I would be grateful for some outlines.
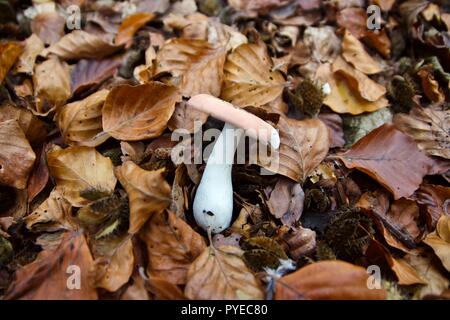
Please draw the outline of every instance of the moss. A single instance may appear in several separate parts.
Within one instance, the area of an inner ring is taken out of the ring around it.
[[[327,244],[336,254],[336,258],[350,261],[355,261],[364,254],[371,237],[375,232],[373,223],[369,217],[353,209],[346,209],[337,214],[330,222],[325,231],[324,238]]]
[[[319,113],[324,101],[325,96],[320,85],[312,80],[306,79],[299,83],[294,93],[290,92],[288,94],[288,98],[292,105],[306,115],[312,118],[316,117]]]

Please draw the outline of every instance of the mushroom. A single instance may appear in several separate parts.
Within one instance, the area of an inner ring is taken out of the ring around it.
[[[280,138],[277,130],[271,125],[247,111],[235,107],[230,103],[206,94],[200,94],[190,98],[187,103],[188,106],[225,122],[223,129],[216,141],[208,160],[194,199],[193,208],[194,217],[198,225],[207,231],[218,233],[229,227],[232,218],[233,206],[233,191],[231,175],[232,166],[236,149],[243,134],[247,135],[277,149],[280,144]]]

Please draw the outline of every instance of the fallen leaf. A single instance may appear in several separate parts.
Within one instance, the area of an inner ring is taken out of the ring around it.
[[[51,53],[55,54],[64,60],[94,59],[99,59],[107,56],[119,50],[122,46],[118,45],[114,45],[105,41],[101,37],[94,35],[82,30],[75,30],[65,35],[57,42],[46,49],[41,54],[45,56]]]
[[[168,123],[168,126],[170,130],[174,131],[178,129],[182,129],[186,130],[190,133],[194,133],[195,129],[199,129],[207,120],[209,115],[205,113],[196,110],[192,108],[188,107],[186,103],[183,101],[176,105],[175,110],[173,114]]]
[[[225,61],[226,52],[224,48],[215,48],[207,42],[203,40],[183,39],[171,39],[158,51],[156,59],[154,74],[159,74],[163,72],[168,72],[175,78],[170,82],[180,88],[181,93],[185,96],[191,96],[203,93],[215,96],[219,96],[221,89],[223,78],[223,68]],[[193,82],[192,79],[198,79]]]
[[[163,279],[174,284],[180,284],[182,285],[186,283],[188,270],[193,261],[204,251],[206,247],[204,239],[189,226],[185,221],[169,211],[163,211],[165,212],[155,213],[145,227],[141,230],[140,235],[142,239],[146,244],[149,261],[147,268],[147,274]]]
[[[394,122],[397,128],[411,137],[416,141],[419,148],[427,152],[428,154],[445,158],[450,160],[450,137],[449,133],[450,129],[450,110],[445,111],[435,110],[428,108],[414,108],[409,115],[403,114],[396,114],[394,118]]]
[[[278,7],[280,7],[291,2],[288,0],[229,0],[229,5],[233,8],[240,11],[245,11],[251,14],[265,14]]]
[[[102,108],[109,92],[108,90],[104,89],[94,93],[82,100],[70,103],[60,108],[56,116],[56,121],[63,137],[65,142],[70,145],[76,145],[94,147],[99,145],[106,141],[109,137],[109,135],[103,132],[102,123]]]
[[[449,216],[444,215],[438,221],[436,230],[428,235],[423,242],[430,246],[441,261],[444,267],[450,272],[450,220]]]
[[[338,156],[348,168],[355,168],[367,174],[376,180],[393,194],[395,199],[410,196],[413,192],[419,188],[423,178],[429,171],[431,164],[430,159],[423,154],[416,146],[415,142],[409,137],[398,130],[391,124],[386,124],[374,130],[365,137],[360,140],[348,151],[339,155]]]
[[[280,237],[282,240],[286,242],[289,252],[290,257],[296,261],[303,256],[312,252],[316,249],[316,232],[308,228],[304,228],[300,226],[301,227],[295,228],[290,228],[281,234]]]
[[[35,95],[38,99],[35,112],[38,115],[46,115],[64,104],[71,94],[70,87],[70,72],[68,64],[59,60],[57,57],[53,56],[35,67],[35,72],[33,76],[33,82],[35,89]]]
[[[156,14],[145,12],[140,12],[128,16],[123,20],[118,30],[118,32],[115,38],[115,44],[120,45],[124,44],[128,47],[135,33],[142,27],[154,18]]]
[[[285,178],[280,178],[274,188],[271,192],[267,202],[268,207],[270,211],[276,218],[281,220],[284,225],[291,226],[299,220],[303,211],[304,193],[300,184],[292,182],[292,180]]]
[[[258,107],[271,102],[281,95],[284,88],[285,81],[283,75],[278,71],[272,71],[273,64],[264,43],[259,42],[256,44],[246,43],[241,45],[228,55],[224,68],[225,76],[224,83],[221,94],[221,98],[241,107],[250,106]]]
[[[30,204],[34,199],[46,186],[50,177],[46,159],[47,151],[47,145],[45,144],[39,151],[37,154],[37,160],[31,173],[29,177],[27,188],[27,196],[28,194],[27,200]]]
[[[178,286],[172,283],[157,277],[150,276],[146,285],[148,289],[153,295],[155,300],[187,300],[184,294]]]
[[[163,173],[164,169],[149,171],[142,169],[131,161],[128,161],[121,166],[117,167],[115,171],[120,182],[128,194],[130,206],[130,224],[128,232],[132,234],[137,233],[153,213],[154,214],[161,212],[169,206],[171,201],[170,194],[170,185],[165,181]]]
[[[311,53],[312,58],[318,63],[325,62],[332,62],[336,57],[341,50],[341,43],[340,39],[336,36],[335,32],[335,28],[331,27],[331,26],[313,27],[310,26],[305,29],[304,33],[303,40],[305,44],[309,49]]]
[[[131,239],[127,239],[116,247],[111,256],[103,256],[96,259],[94,263],[95,265],[95,278],[96,276],[95,286],[98,287],[103,288],[111,292],[115,292],[121,287],[128,282],[133,272],[134,266],[133,245]]]
[[[390,11],[395,3],[397,1],[395,0],[374,0],[373,2],[380,7],[382,11]]]
[[[112,161],[108,158],[103,156],[93,148],[82,146],[72,146],[65,149],[56,149],[49,152],[47,158],[50,172],[56,182],[57,187],[61,190],[62,195],[74,206],[79,207],[86,205],[100,198],[112,193],[116,184],[116,179],[114,175]]]
[[[61,230],[76,230],[77,228],[71,219],[72,211],[72,206],[62,195],[58,189],[54,189],[46,200],[35,210],[24,219],[26,223],[27,228],[35,232],[38,231],[53,232]]]
[[[127,287],[125,292],[121,295],[120,299],[123,300],[150,300],[150,296],[147,290],[145,285],[145,281],[139,273],[135,272],[132,277],[132,284],[131,284]]]
[[[9,186],[20,189],[26,188],[29,175],[33,167],[36,156],[29,143],[19,124],[16,120],[9,120],[0,122],[0,182]]]
[[[66,23],[66,19],[62,16],[56,12],[44,12],[37,15],[31,22],[31,28],[32,32],[38,36],[45,44],[49,44],[51,45],[58,42],[64,35],[64,30]]]
[[[2,83],[9,71],[23,52],[23,47],[18,43],[12,42],[0,43],[0,84]]]
[[[79,93],[96,86],[109,78],[115,74],[121,64],[121,60],[118,56],[113,58],[108,58],[99,60],[97,59],[83,59],[78,62],[74,67],[71,73],[71,87],[72,95],[76,95]]]
[[[338,148],[343,147],[345,143],[343,127],[343,121],[341,117],[337,114],[331,113],[319,113],[318,118],[328,127],[330,134],[330,148]]]
[[[330,140],[328,129],[324,123],[318,119],[297,120],[281,117],[277,126],[279,130],[281,143],[279,150],[275,151],[268,160],[263,158],[258,159],[260,164],[267,169],[290,178],[298,182],[303,182],[322,161],[328,153]]]
[[[274,298],[277,300],[302,300],[306,299],[317,300],[379,300],[386,299],[386,291],[383,289],[369,289],[368,286],[369,275],[364,268],[342,261],[325,261],[317,262],[302,268],[291,274],[284,276],[276,281],[275,294]]]
[[[349,113],[353,115],[358,115],[367,112],[372,112],[385,107],[388,105],[388,100],[383,97],[378,100],[373,102],[362,98],[360,94],[350,86],[347,78],[340,74],[333,73],[330,64],[326,63],[321,65],[317,70],[316,77],[320,80],[329,84],[331,88],[331,93],[327,95],[324,101],[324,104],[330,107],[334,112],[341,113]],[[373,83],[371,80],[369,84]]]
[[[16,278],[9,288],[5,295],[5,299],[10,300],[22,299],[23,300],[93,300],[98,299],[96,290],[90,285],[89,274],[93,267],[93,260],[86,241],[83,235],[79,233],[71,233],[67,232],[63,237],[61,244],[55,249],[46,249],[39,254],[35,261],[19,269],[16,273]],[[79,275],[79,281],[76,281],[75,275]],[[78,284],[80,289],[73,290]]]
[[[32,74],[34,69],[36,59],[39,54],[44,48],[44,44],[40,38],[33,33],[30,37],[25,40],[25,47],[23,52],[20,56],[16,65],[15,70],[17,72]]]
[[[439,84],[438,82],[430,71],[424,68],[418,71],[417,74],[421,79],[421,85],[426,97],[432,102],[441,103],[446,100],[445,99],[445,95],[441,88],[440,89]]]
[[[136,86],[120,85],[113,88],[107,96],[103,109],[103,130],[116,139],[132,141],[151,138],[159,136],[164,130],[175,109],[175,103],[181,99],[175,87],[156,82],[149,82],[151,83]]]
[[[425,216],[428,226],[430,230],[434,230],[438,221],[442,215],[446,214],[446,212],[450,212],[449,209],[450,203],[446,202],[447,199],[450,199],[450,187],[446,187],[438,185],[426,184],[422,184],[421,186],[412,197],[420,206],[425,207]]]
[[[364,73],[369,75],[378,73],[382,71],[381,65],[367,53],[363,46],[361,42],[347,30],[346,31],[343,38],[342,45],[342,55],[345,60],[349,63],[353,65],[356,69]]]
[[[232,246],[223,246],[219,248],[207,247],[202,253],[192,264],[189,269],[187,276],[187,282],[185,288],[185,294],[187,298],[199,300],[233,300],[264,299],[264,293],[258,281],[252,273],[250,272],[241,258],[243,252],[239,248]]]

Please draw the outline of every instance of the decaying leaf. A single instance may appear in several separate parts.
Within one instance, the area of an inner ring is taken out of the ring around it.
[[[15,299],[56,300],[89,300],[98,298],[95,288],[90,285],[89,274],[93,267],[93,260],[84,236],[79,233],[75,233],[67,232],[63,237],[61,244],[55,249],[47,249],[41,252],[35,261],[19,269],[16,274],[16,280],[12,283],[7,292],[5,298],[9,300]],[[71,289],[79,284],[73,282],[77,279],[68,278],[68,270],[72,273],[79,271],[80,278],[79,281],[80,289],[75,290]],[[72,267],[76,265],[79,269]]]
[[[346,30],[343,40],[342,45],[342,55],[346,61],[354,66],[358,70],[364,73],[369,75],[378,73],[382,71],[382,68],[379,63],[368,54],[365,50],[362,43],[354,36],[350,32]]]
[[[116,174],[120,182],[127,192],[129,198],[130,208],[130,222],[129,233],[134,234],[138,232],[152,214],[160,213],[170,205],[170,185],[164,180],[164,169],[160,169],[155,171],[149,171],[142,169],[131,161],[128,161],[121,166],[116,168]]]
[[[202,93],[210,94],[217,97],[220,93],[223,79],[223,68],[225,61],[226,52],[224,48],[215,48],[207,42],[203,40],[175,39],[169,41],[158,51],[155,64],[156,66],[154,73],[157,74],[164,72],[170,72],[174,78],[171,83],[179,88],[181,92],[184,96],[191,96]],[[196,79],[196,81],[191,80]]]
[[[241,258],[242,252],[239,248],[232,246],[223,246],[218,248],[208,247],[197,258],[190,267],[187,276],[187,281],[185,289],[185,295],[190,299],[215,299],[219,300],[256,299],[263,299],[264,293],[258,281],[252,273],[250,272]]]
[[[129,16],[124,19],[118,30],[115,40],[115,44],[119,45],[128,43],[133,37],[136,32],[137,31],[148,22],[152,20],[156,16],[152,13],[145,12],[141,12]]]
[[[1,43],[0,46],[0,85],[4,79],[23,51],[23,47],[19,44],[14,42],[9,42],[5,43]]]
[[[65,142],[71,145],[77,145],[94,147],[100,145],[109,138],[109,135],[103,132],[102,123],[102,111],[103,105],[109,92],[108,90],[104,89],[94,93],[86,98],[82,100],[70,103],[62,107],[58,112],[56,118],[57,123]]]
[[[74,30],[64,36],[57,42],[52,45],[48,48],[44,50],[43,55],[54,54],[64,60],[87,59],[97,59],[105,57],[119,50],[122,46],[112,44],[107,42],[100,37],[82,30]]]
[[[443,215],[439,220],[435,231],[427,235],[427,236],[424,240],[425,243],[431,247],[432,247],[435,253],[440,259],[444,267],[450,272],[450,220],[449,216]]]
[[[397,114],[394,118],[394,122],[397,128],[412,137],[417,143],[419,148],[431,155],[439,156],[450,160],[450,110],[442,111],[429,108],[414,108],[409,115],[403,114]]]
[[[26,188],[28,177],[33,167],[36,156],[18,122],[14,119],[0,122],[0,182],[7,185],[20,189]]]
[[[423,154],[416,146],[413,140],[398,130],[391,124],[386,124],[374,130],[365,137],[359,140],[350,150],[338,156],[348,168],[355,168],[367,174],[376,180],[393,194],[395,199],[409,196],[418,188],[423,178],[429,171],[431,165],[430,159]]]
[[[369,276],[364,268],[345,262],[339,261],[321,261],[305,267],[276,281],[275,294],[275,299],[280,300],[303,300],[307,299],[318,300],[335,300],[342,299],[357,300],[361,299],[366,300],[377,300],[386,298],[386,291],[383,289],[369,289],[367,284]]]
[[[66,19],[54,11],[52,12],[43,12],[37,15],[32,21],[30,26],[33,33],[37,35],[45,44],[53,44],[59,41],[64,34],[64,28],[66,23]]]
[[[25,47],[23,52],[20,56],[16,65],[15,70],[17,72],[21,72],[31,74],[33,74],[34,67],[35,65],[35,61],[40,52],[44,49],[44,44],[40,38],[33,33],[30,37],[25,40]]]
[[[421,186],[411,198],[416,199],[419,205],[425,207],[425,216],[427,224],[430,230],[435,229],[437,223],[441,216],[449,212],[450,204],[446,199],[450,199],[450,188],[438,185],[426,184],[422,184]]]
[[[285,81],[282,75],[279,71],[272,71],[273,64],[267,52],[267,48],[261,41],[256,44],[252,44],[248,43],[240,45],[235,51],[228,55],[224,68],[225,74],[225,79],[221,94],[221,98],[228,101],[237,106],[244,107],[249,105],[258,107],[271,102],[281,95],[284,87]]]
[[[47,159],[50,172],[62,194],[73,206],[80,207],[88,204],[100,198],[108,195],[112,193],[116,184],[116,179],[114,175],[112,161],[108,158],[103,156],[93,148],[82,146],[73,146],[65,149],[60,149],[56,148],[48,153]]]
[[[185,221],[169,211],[163,212],[154,214],[146,226],[140,232],[141,238],[146,242],[149,259],[149,263],[147,269],[147,274],[158,277],[174,284],[186,284],[188,269],[192,263],[206,248],[204,239],[189,226]]]
[[[191,108],[184,102],[180,102],[180,103],[176,105],[175,110],[173,114],[168,123],[169,129],[173,131],[177,129],[183,129],[187,130],[191,133],[194,133],[195,130],[200,128],[200,126],[204,124],[208,118],[208,114],[195,110]],[[195,126],[197,123],[197,129]]]
[[[145,139],[155,137],[160,135],[166,127],[167,123],[175,109],[175,103],[179,101],[180,97],[175,87],[156,82],[149,82],[151,83],[136,86],[122,85],[113,88],[109,93],[104,104],[102,122],[104,131],[116,139],[132,141]]]
[[[330,140],[327,126],[320,119],[295,120],[281,117],[277,126],[280,131],[281,144],[279,149],[271,156],[270,161],[266,159],[259,159],[259,163],[267,169],[290,178],[299,182],[303,182],[308,176],[325,157],[328,151]]]

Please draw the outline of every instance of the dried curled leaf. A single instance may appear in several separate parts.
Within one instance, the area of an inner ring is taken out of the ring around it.
[[[114,58],[100,59],[102,60],[94,59],[82,59],[76,64],[72,70],[71,75],[71,86],[72,94],[75,95],[81,92],[99,84],[110,77],[116,72],[119,67],[121,63],[121,59],[118,57],[112,57]]]
[[[102,123],[102,108],[109,91],[104,89],[94,93],[83,100],[73,102],[62,107],[58,112],[56,118],[57,124],[66,143],[72,145],[77,145],[94,147],[100,145],[109,138],[109,135],[103,132]]]
[[[193,261],[205,250],[206,246],[204,239],[189,226],[185,221],[169,211],[165,211],[153,215],[148,224],[141,231],[141,238],[146,242],[149,259],[149,263],[147,269],[147,274],[158,277],[174,284],[186,284],[188,270]]]
[[[345,262],[339,261],[325,261],[314,263],[303,268],[276,281],[275,295],[275,299],[280,300],[301,300],[305,299],[320,300],[377,300],[386,298],[386,291],[383,289],[368,289],[368,282],[369,275],[364,268]]]
[[[325,157],[329,149],[330,140],[328,128],[321,120],[317,119],[298,120],[281,117],[277,126],[279,130],[281,142],[279,150],[275,151],[271,156],[270,161],[260,158],[258,163],[270,171],[283,175],[299,182],[303,182],[321,162]]]
[[[175,79],[172,83],[178,86],[181,92],[185,96],[191,96],[202,93],[209,94],[216,96],[220,94],[223,78],[223,68],[225,61],[226,52],[224,48],[215,48],[206,41],[202,40],[181,39],[171,39],[157,52],[155,74],[169,71]]]
[[[54,189],[46,200],[35,210],[25,218],[27,228],[33,231],[39,231],[54,232],[62,229],[73,230],[76,228],[71,220],[72,208],[71,204],[62,196],[59,190]]]
[[[378,73],[382,71],[382,68],[379,63],[375,60],[366,52],[362,43],[354,36],[347,30],[346,31],[342,43],[342,48],[343,50],[342,55],[346,61],[354,66],[358,70],[364,73],[369,75]]]
[[[243,252],[239,248],[232,246],[223,246],[217,249],[213,247],[207,247],[199,257],[194,261],[189,269],[187,276],[187,283],[185,289],[185,295],[190,299],[199,299],[204,300],[208,299],[223,300],[252,299],[264,299],[264,293],[258,281],[252,273],[250,272],[241,258]]]
[[[20,44],[12,42],[8,42],[6,43],[0,43],[0,84],[1,84],[11,68],[15,63],[21,54],[23,50],[23,48]]]
[[[32,32],[38,36],[45,44],[53,44],[59,41],[64,34],[64,30],[66,23],[66,19],[55,11],[51,12],[44,12],[40,13],[32,20],[30,25]]]
[[[348,168],[355,168],[367,174],[384,186],[393,194],[395,199],[410,196],[420,185],[424,176],[429,172],[431,165],[431,160],[418,150],[414,141],[410,138],[398,130],[391,124],[386,124],[376,129],[353,145],[351,149],[344,153],[338,156]]]
[[[35,61],[40,52],[44,49],[44,44],[40,38],[33,33],[30,37],[25,40],[25,47],[23,52],[20,56],[16,65],[15,71],[20,73],[20,72],[24,73],[33,74],[34,67],[35,65]]]
[[[394,118],[394,122],[397,128],[411,137],[417,142],[419,148],[427,152],[428,154],[445,158],[450,160],[450,110],[441,111],[430,108],[414,108],[409,115],[403,114],[396,114]]]
[[[4,299],[13,300],[19,299],[28,300],[92,300],[98,298],[96,290],[90,284],[89,277],[89,273],[93,266],[93,262],[91,254],[85,238],[81,233],[67,233],[63,235],[62,241],[56,249],[46,249],[39,254],[35,261],[19,269],[16,273],[16,280],[10,285]],[[73,289],[78,283],[74,282],[76,277],[69,278],[70,275],[78,272],[80,289]]]
[[[436,229],[436,225],[440,217],[446,213],[444,212],[449,212],[450,207],[450,203],[446,202],[447,199],[450,199],[450,187],[446,187],[438,185],[427,184],[423,183],[418,191],[413,195],[413,199],[416,200],[419,205],[425,207],[425,218],[428,226],[430,230]]]
[[[183,129],[187,130],[192,134],[196,129],[200,129],[195,127],[196,123],[199,127],[205,123],[208,117],[208,114],[204,113],[188,107],[186,103],[182,101],[182,102],[177,105],[173,114],[168,123],[169,129],[173,131],[177,129]]]
[[[122,22],[119,28],[114,42],[118,45],[129,43],[132,39],[135,33],[143,26],[154,18],[155,14],[147,12],[140,12],[135,14],[127,16]]]
[[[35,89],[35,94],[38,98],[36,105],[36,114],[41,115],[46,115],[57,107],[62,106],[71,95],[70,86],[70,72],[69,67],[66,62],[61,62],[57,57],[53,56],[51,58],[36,66],[34,75],[33,76],[33,82]]]
[[[130,206],[130,220],[129,233],[133,234],[138,232],[152,214],[161,212],[169,206],[171,202],[171,190],[170,185],[164,180],[164,169],[149,171],[143,169],[130,161],[128,161],[122,165],[116,168],[116,174],[120,182],[128,194]]]
[[[221,94],[221,98],[241,107],[250,106],[254,106],[258,107],[271,102],[281,95],[284,88],[285,81],[283,75],[278,71],[272,71],[273,63],[267,52],[267,49],[264,43],[260,42],[256,44],[245,43],[239,46],[235,51],[228,55],[224,69],[225,75],[225,79]]]
[[[64,149],[58,149],[50,151],[47,156],[49,169],[51,174],[55,179],[57,186],[61,191],[63,196],[74,206],[79,207],[86,205],[113,192],[116,184],[116,179],[114,175],[112,161],[108,158],[103,156],[93,148],[82,146],[74,146]]]
[[[82,30],[75,30],[65,35],[56,43],[44,50],[43,55],[47,55],[51,53],[55,54],[64,60],[77,60],[85,58],[88,59],[99,59],[107,56],[119,50],[121,46],[112,44],[107,42],[100,37]]]
[[[0,122],[0,183],[1,183],[20,189],[24,189],[27,185],[28,177],[33,167],[36,156],[18,122],[14,119]]]
[[[152,82],[145,84],[136,86],[120,85],[113,88],[107,96],[103,109],[103,130],[115,138],[121,140],[135,141],[159,136],[165,129],[168,121],[174,112],[175,104],[181,98],[175,87],[156,82]]]
[[[134,266],[133,244],[131,239],[127,239],[118,246],[110,257],[102,257],[95,260],[95,269],[96,277],[95,286],[103,288],[111,292],[115,292],[126,283],[127,283],[133,272]]]
[[[432,248],[441,261],[444,267],[450,272],[450,216],[442,216],[438,221],[436,230],[428,235],[423,241]]]

